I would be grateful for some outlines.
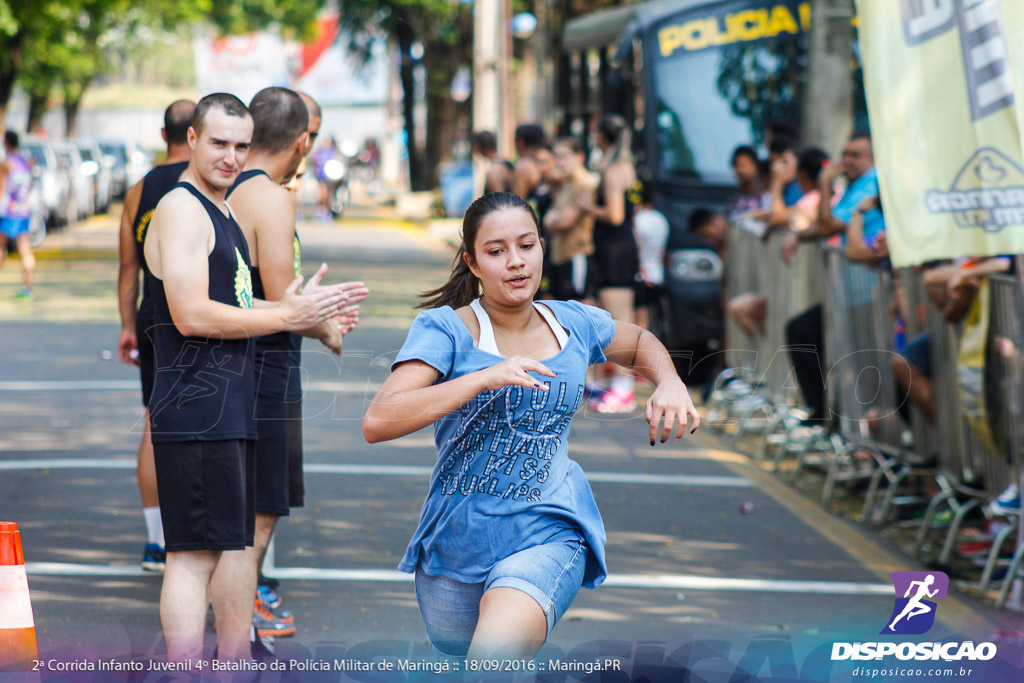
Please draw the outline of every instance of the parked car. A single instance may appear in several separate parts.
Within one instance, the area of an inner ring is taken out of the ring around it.
[[[69,220],[73,221],[82,220],[92,215],[95,210],[93,191],[93,177],[96,173],[98,165],[94,162],[86,165],[76,145],[69,141],[65,140],[53,143],[60,164],[68,169],[71,178],[73,191],[71,203],[72,209]]]
[[[115,198],[122,199],[129,188],[142,179],[151,167],[151,163],[146,153],[133,142],[121,140],[105,139],[99,141],[100,148],[105,157],[109,157],[112,163],[112,193]]]
[[[88,170],[92,170],[94,163],[96,172],[92,174],[93,186],[93,202],[96,213],[106,213],[112,198],[112,182],[113,160],[103,154],[99,145],[95,140],[79,139],[75,141],[83,160],[83,167],[88,166]]]
[[[41,208],[46,225],[52,227],[68,224],[70,216],[72,188],[70,175],[61,164],[51,143],[42,139],[27,137],[21,141],[20,148],[30,161]]]

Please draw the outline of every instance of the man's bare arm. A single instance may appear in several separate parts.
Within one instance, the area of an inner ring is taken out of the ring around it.
[[[325,271],[325,266],[312,278],[303,296],[296,296],[297,280],[286,290],[281,305],[244,309],[209,299],[208,256],[213,247],[214,235],[212,222],[203,207],[184,191],[172,191],[160,203],[151,222],[146,254],[154,275],[162,279],[173,321],[182,335],[234,339],[265,335],[284,330],[294,330],[309,327],[337,314],[341,307],[344,294],[336,287],[319,287],[319,281]],[[153,239],[158,240],[154,246],[148,243]]]
[[[120,361],[134,363],[131,352],[138,349],[135,329],[139,294],[139,274],[141,266],[136,249],[136,237],[134,233],[134,223],[141,197],[142,181],[128,189],[126,194],[121,219],[119,243],[118,301],[122,327],[122,331],[118,346]]]

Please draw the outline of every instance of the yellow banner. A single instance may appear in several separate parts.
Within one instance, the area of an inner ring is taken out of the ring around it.
[[[1024,2],[1013,0],[856,0],[859,19],[859,38],[873,143],[893,265],[906,266],[943,258],[1024,253],[1024,161],[1020,133],[1024,119],[1024,93],[1015,91],[1015,82],[1024,84]]]

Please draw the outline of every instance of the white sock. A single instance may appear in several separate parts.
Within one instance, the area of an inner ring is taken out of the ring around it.
[[[619,393],[626,394],[632,393],[634,390],[634,378],[630,375],[620,375],[622,374],[613,376],[610,385],[611,390]]]
[[[148,507],[143,509],[147,530],[147,543],[157,544],[162,548],[165,544],[159,505],[154,507]]]

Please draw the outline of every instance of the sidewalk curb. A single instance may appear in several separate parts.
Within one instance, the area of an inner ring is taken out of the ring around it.
[[[118,249],[88,247],[84,248],[71,248],[43,248],[32,251],[37,260],[49,261],[60,260],[106,260],[111,259],[115,260],[119,258],[119,253]],[[10,258],[16,260],[20,259],[16,253],[11,253]]]

